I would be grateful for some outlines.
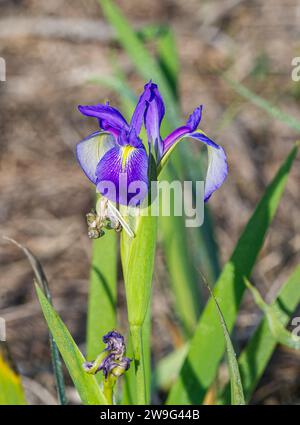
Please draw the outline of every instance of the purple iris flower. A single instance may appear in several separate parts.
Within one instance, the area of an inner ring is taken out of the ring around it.
[[[226,155],[222,147],[218,145],[210,139],[201,131],[197,129],[202,116],[202,106],[197,107],[190,116],[185,125],[176,129],[162,140],[160,133],[160,126],[165,113],[165,106],[156,84],[151,81],[146,84],[137,104],[129,125],[117,109],[113,108],[109,104],[92,106],[79,106],[79,110],[83,115],[97,117],[101,130],[94,133],[79,143],[76,150],[78,161],[86,175],[96,186],[99,192],[113,202],[127,205],[133,197],[137,194],[136,190],[130,190],[131,185],[138,183],[139,201],[147,195],[149,185],[148,172],[149,157],[142,141],[139,137],[143,123],[147,133],[149,151],[155,154],[157,166],[163,163],[170,154],[170,149],[184,138],[192,138],[205,144],[208,150],[208,166],[205,185],[205,201],[207,201],[215,190],[219,188],[226,178],[228,171]],[[126,176],[125,191],[120,186],[120,176]],[[115,191],[107,190],[107,183],[111,183]]]

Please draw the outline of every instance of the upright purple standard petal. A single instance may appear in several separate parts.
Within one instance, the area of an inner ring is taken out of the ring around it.
[[[125,146],[117,146],[111,149],[103,156],[98,165],[96,170],[97,182],[97,188],[103,196],[114,202],[126,205],[138,194],[139,202],[146,196],[148,189],[148,158],[145,149],[143,145],[137,148],[129,145]],[[112,183],[115,190],[109,190],[111,186],[107,185],[108,191],[105,188],[107,182]],[[130,193],[136,184],[141,193],[134,192]]]
[[[165,113],[165,108],[163,100],[156,84],[151,83],[150,89],[151,93],[151,97],[147,103],[147,107],[145,115],[145,126],[147,131],[148,141],[153,144],[156,154],[157,160],[159,160],[163,153],[163,147],[161,138],[160,133],[160,129],[161,123]]]
[[[144,118],[144,116],[147,104],[151,96],[151,88],[152,82],[150,81],[144,86],[144,90],[139,99],[131,119],[130,128],[134,128],[138,136],[140,133]]]

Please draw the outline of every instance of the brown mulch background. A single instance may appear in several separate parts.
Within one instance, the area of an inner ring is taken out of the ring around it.
[[[119,105],[119,99],[109,89],[87,83],[88,77],[96,75],[109,76],[112,71],[112,48],[134,89],[141,90],[144,82],[137,77],[128,58],[118,47],[96,1],[68,0],[1,0],[0,5],[0,54],[7,62],[7,81],[0,85],[0,233],[16,239],[30,248],[41,260],[50,282],[55,305],[77,341],[84,348],[87,291],[91,245],[86,233],[85,214],[92,206],[92,194],[89,183],[76,163],[74,149],[76,142],[97,128],[95,121],[83,118],[76,110],[78,104],[99,102],[109,98],[112,104]],[[232,78],[239,80],[295,117],[299,117],[300,84],[291,80],[291,60],[300,53],[300,7],[295,0],[247,1],[152,0],[121,0],[117,2],[133,24],[166,23],[171,25],[175,34],[181,63],[180,88],[182,110],[185,117],[199,102],[205,105],[203,128],[225,148],[229,157],[230,174],[226,183],[209,202],[213,212],[222,263],[228,259],[242,229],[264,189],[297,138],[295,132],[237,96],[219,76],[220,71],[227,71]],[[33,403],[52,403],[55,392],[51,371],[47,331],[33,290],[31,269],[21,253],[15,246],[0,240],[0,316],[6,318],[8,339],[12,353],[23,376],[29,400]],[[289,177],[286,192],[255,269],[254,280],[268,301],[300,261],[300,230],[299,207],[300,162],[298,158]],[[253,398],[253,403],[266,404],[300,403],[300,355],[280,346],[276,351]],[[158,341],[157,335],[164,335],[164,328],[174,315],[174,309],[167,289],[156,281],[153,343],[155,360],[159,359],[176,343],[172,334]],[[246,297],[236,333],[242,345],[260,317],[250,297]],[[164,269],[164,261],[159,250],[158,273]],[[72,402],[76,402],[76,395],[70,386],[68,394]],[[125,305],[121,290],[120,307]]]

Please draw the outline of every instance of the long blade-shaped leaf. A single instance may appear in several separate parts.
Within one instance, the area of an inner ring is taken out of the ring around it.
[[[108,403],[102,392],[94,375],[87,375],[82,366],[85,361],[85,359],[73,339],[66,327],[58,315],[48,301],[38,284],[35,285],[38,298],[47,324],[68,369],[74,384],[83,403],[86,404],[103,405]]]
[[[22,405],[26,404],[26,401],[20,377],[11,360],[6,342],[1,341],[0,344],[0,405]]]
[[[242,381],[246,400],[249,401],[274,351],[278,342],[272,333],[267,318],[264,318],[251,338],[246,347],[239,357],[238,361],[241,373]],[[272,308],[276,310],[280,316],[282,325],[287,325],[293,312],[300,302],[300,266],[298,266],[281,288],[275,301],[271,304]],[[224,391],[223,402],[228,404],[230,393],[228,385]]]
[[[116,327],[116,312],[117,290],[117,254],[116,233],[112,230],[107,232],[104,237],[93,241],[93,249],[91,269],[89,294],[88,309],[87,338],[87,359],[94,360],[103,349],[102,336]]]
[[[297,145],[292,150],[273,180],[266,190],[254,213],[247,224],[230,259],[225,266],[217,283],[214,294],[218,298],[229,332],[233,327],[239,307],[245,288],[243,281],[244,277],[249,277],[263,243],[268,228],[271,223],[277,209],[286,184],[287,178],[298,149]],[[179,378],[172,389],[167,402],[171,404],[181,403],[186,404],[191,403],[198,404],[202,402],[205,394],[216,374],[218,366],[224,352],[224,339],[217,319],[213,313],[214,306],[212,299],[207,305],[198,323],[187,358],[182,368]]]
[[[241,380],[238,364],[235,353],[230,337],[223,314],[216,298],[208,285],[206,285],[216,306],[217,310],[224,336],[226,347],[228,362],[230,380],[231,392],[231,405],[244,405],[245,402]]]
[[[61,360],[58,349],[54,340],[51,333],[49,333],[50,349],[51,349],[52,365],[56,384],[57,392],[59,403],[63,405],[67,403],[65,392],[65,386],[62,368]],[[27,258],[31,266],[34,273],[36,279],[38,283],[43,290],[49,303],[52,304],[52,300],[47,279],[42,266],[39,260],[34,256],[30,250],[25,247],[14,240],[9,238],[5,237],[5,239],[13,243],[17,246],[23,251]]]

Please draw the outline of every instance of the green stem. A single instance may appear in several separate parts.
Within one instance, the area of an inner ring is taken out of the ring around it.
[[[113,391],[117,378],[110,375],[107,380],[106,378],[104,381],[103,388],[104,397],[105,396],[108,402],[108,404],[113,405]]]
[[[137,393],[136,400],[138,405],[146,405],[146,390],[145,373],[143,353],[142,332],[142,326],[132,325],[134,326],[130,326],[130,330],[132,341],[133,350],[135,367],[136,385],[136,389]]]

